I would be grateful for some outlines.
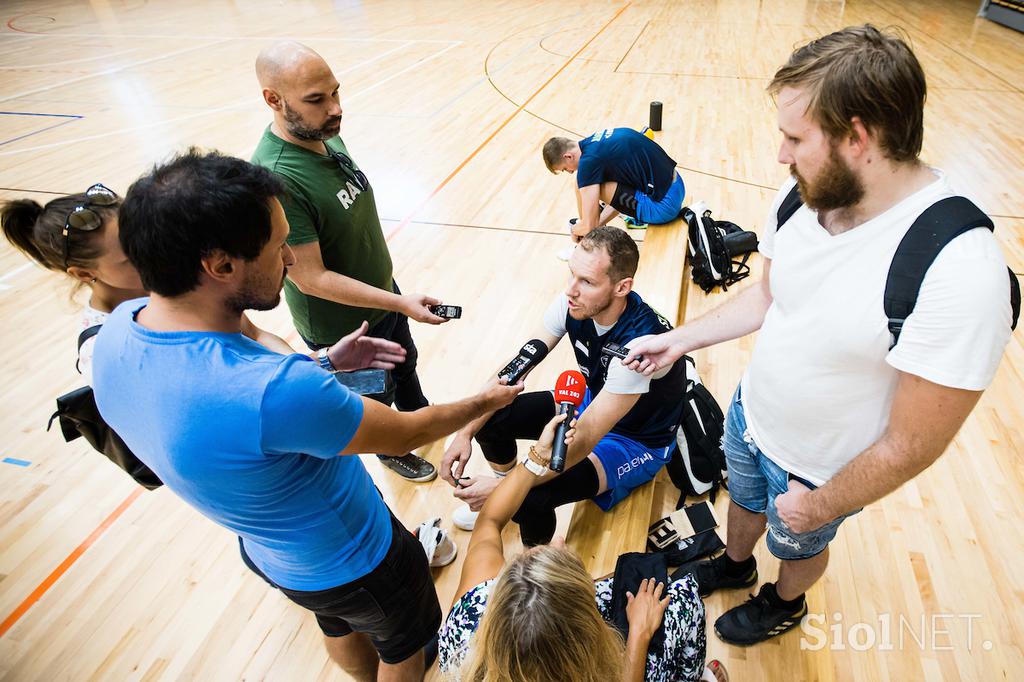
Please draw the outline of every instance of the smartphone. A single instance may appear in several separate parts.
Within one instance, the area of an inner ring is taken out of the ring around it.
[[[342,384],[358,395],[375,395],[384,393],[388,387],[389,372],[383,369],[365,369],[349,372],[337,372],[334,377]]]
[[[601,347],[601,352],[604,354],[619,358],[621,360],[625,359],[630,352],[629,348],[612,342],[607,342]],[[642,355],[637,355],[636,360],[640,361],[644,360]]]
[[[601,349],[602,353],[616,357],[623,360],[628,354],[630,350],[626,347],[612,342],[606,342]]]
[[[461,318],[462,312],[462,307],[460,306],[440,304],[429,307],[430,312],[436,316],[448,319],[457,319]]]

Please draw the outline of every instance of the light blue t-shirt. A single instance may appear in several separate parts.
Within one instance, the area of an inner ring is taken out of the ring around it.
[[[101,415],[133,451],[174,492],[208,518],[241,536],[250,559],[274,582],[287,589],[313,591],[345,584],[370,572],[384,559],[391,542],[390,513],[358,456],[337,456],[352,438],[364,414],[361,400],[304,355],[280,355],[240,334],[201,332],[156,332],[140,326],[134,317],[149,301],[143,298],[118,305],[96,338],[93,387]]]

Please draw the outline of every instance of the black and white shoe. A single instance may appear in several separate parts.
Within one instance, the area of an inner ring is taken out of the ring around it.
[[[748,646],[762,642],[782,634],[798,625],[807,611],[806,599],[801,599],[800,606],[794,611],[787,609],[781,609],[774,605],[767,595],[767,591],[775,589],[772,584],[766,583],[757,594],[744,603],[731,609],[718,618],[715,624],[715,632],[722,641],[733,645]]]
[[[384,466],[406,479],[413,482],[429,482],[436,478],[437,474],[436,468],[428,461],[412,453],[408,453],[400,457],[376,455]]]
[[[698,563],[694,566],[692,572],[697,582],[700,596],[705,597],[720,589],[726,589],[749,588],[756,584],[758,577],[756,561],[751,562],[752,566],[749,571],[738,577],[729,575],[726,571],[728,560],[726,553],[722,552],[718,557]]]

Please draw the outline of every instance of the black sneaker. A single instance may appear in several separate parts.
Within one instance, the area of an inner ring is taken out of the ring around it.
[[[436,478],[437,474],[436,468],[428,461],[412,453],[400,457],[377,455],[383,465],[407,480],[415,482],[428,482]]]
[[[718,618],[715,624],[715,632],[722,641],[734,645],[747,646],[762,642],[779,635],[797,626],[807,611],[806,599],[802,599],[799,608],[795,611],[775,607],[766,595],[766,590],[772,589],[772,584],[764,584],[756,597],[752,594],[748,601],[731,609]]]
[[[739,577],[730,576],[725,571],[727,558],[725,551],[717,557],[710,560],[697,563],[694,567],[692,572],[697,582],[700,596],[705,597],[722,588],[730,589],[751,587],[757,583],[758,577],[756,565],[756,560],[752,562],[751,570]]]

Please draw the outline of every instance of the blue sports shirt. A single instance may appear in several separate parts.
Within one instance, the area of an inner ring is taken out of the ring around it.
[[[101,415],[133,451],[175,493],[208,518],[242,537],[248,556],[274,583],[291,590],[314,591],[346,584],[372,571],[383,559],[391,543],[390,513],[358,456],[338,456],[355,433],[364,413],[361,400],[304,355],[280,355],[240,334],[204,332],[159,332],[143,328],[134,318],[149,301],[145,298],[123,303],[111,315],[96,339],[93,388]]]
[[[605,182],[614,182],[631,188],[649,196],[655,201],[661,201],[676,177],[676,162],[656,143],[630,127],[599,130],[591,136],[579,141],[581,155],[576,173],[577,185],[581,188]]]

